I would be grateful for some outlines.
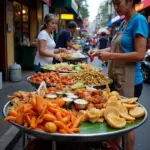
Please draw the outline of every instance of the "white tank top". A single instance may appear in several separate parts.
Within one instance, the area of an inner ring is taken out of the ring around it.
[[[34,60],[34,64],[37,65],[40,63],[41,67],[42,66],[46,64],[52,64],[53,58],[54,57],[48,57],[40,56],[39,51],[39,46],[40,48],[39,41],[41,40],[45,40],[46,42],[45,51],[49,51],[50,53],[54,53],[54,49],[56,45],[52,35],[50,35],[44,30],[42,30],[39,34],[37,40],[37,50],[36,55]]]

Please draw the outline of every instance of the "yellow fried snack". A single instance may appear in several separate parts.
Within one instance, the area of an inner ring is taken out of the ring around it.
[[[127,103],[130,104],[134,103],[139,99],[136,97],[132,98],[126,99],[121,99],[122,104],[123,103]]]
[[[104,122],[104,118],[92,118],[94,119],[89,119],[90,122],[93,123],[99,122],[100,123]]]
[[[135,103],[138,99],[139,98],[135,97],[133,99],[132,97],[128,103],[129,104]]]
[[[89,119],[93,119],[103,117],[104,115],[104,109],[101,110],[94,108],[91,109],[87,111],[87,116]]]
[[[111,96],[108,100],[108,102],[117,102],[118,100],[117,96]]]
[[[126,108],[130,109],[134,108],[138,106],[138,104],[129,104],[123,103],[123,104]]]
[[[106,108],[104,114],[104,118],[106,119],[108,114],[112,113],[117,116],[119,116],[119,112],[115,107],[109,106],[107,107]]]
[[[118,92],[114,91],[112,91],[109,95],[109,97],[114,96],[116,96],[119,100],[120,98],[120,96]]]
[[[91,123],[95,123],[98,122],[99,118],[91,118],[93,119],[89,119],[89,120]]]
[[[122,104],[118,102],[108,102],[106,106],[108,107],[111,106],[116,108],[120,106]]]
[[[131,100],[127,98],[125,99],[124,99],[119,100],[123,103],[127,103]]]
[[[126,120],[123,118],[119,118],[121,117],[117,116],[113,113],[109,113],[106,118],[107,123],[112,127],[115,128],[120,129],[118,128],[123,128],[126,124]]]
[[[87,112],[84,110],[80,110],[78,114],[77,115],[78,119],[81,115],[82,116],[82,120],[83,122],[87,120]]]
[[[128,114],[128,110],[125,106],[121,105],[120,104],[117,108],[117,110],[121,113]]]
[[[136,107],[131,109],[130,108],[129,114],[134,117],[136,118],[144,116],[145,112],[143,108],[141,107]]]
[[[124,113],[120,113],[120,116],[126,120],[130,121],[134,121],[136,119],[134,118],[133,117],[129,115]]]

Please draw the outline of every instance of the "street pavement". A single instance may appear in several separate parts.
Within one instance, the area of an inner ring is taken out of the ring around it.
[[[17,83],[15,83],[11,84],[1,90],[0,91],[0,122],[2,122],[3,118],[2,111],[3,107],[8,100],[7,95],[11,95],[14,92],[19,90],[32,91],[34,90],[34,87],[31,85],[25,80],[22,81]],[[135,149],[136,150],[150,150],[150,128],[150,119],[148,119],[145,124],[142,125],[142,126],[135,130],[136,134]],[[11,124],[7,123],[3,124],[5,125],[0,124],[0,150],[4,150],[6,147],[11,141],[16,134],[19,134],[19,130],[15,127],[11,126]],[[150,102],[149,104],[150,98],[150,84],[148,84],[144,83],[143,91],[141,97],[140,96],[139,102],[146,108],[149,113],[150,111]],[[21,141],[19,141],[17,145],[16,145],[14,149],[8,148],[6,149],[11,150],[21,150]],[[95,60],[92,64],[98,67],[102,66],[101,65],[101,62],[97,59],[95,59]],[[107,74],[107,66],[106,68],[105,66],[103,71]]]

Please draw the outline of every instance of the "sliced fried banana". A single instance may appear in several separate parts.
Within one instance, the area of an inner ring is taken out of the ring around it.
[[[111,106],[116,108],[122,104],[118,102],[108,102],[107,105],[107,107]]]
[[[130,104],[134,103],[139,99],[136,97],[132,98],[126,99],[121,99],[122,104],[123,103],[127,103]]]
[[[118,97],[116,98],[119,99],[120,99],[120,96],[118,92],[114,91],[112,91],[109,95],[109,97],[114,96]]]
[[[124,118],[120,118],[120,117],[113,114],[114,113],[109,113],[111,114],[108,114],[106,120],[107,122],[111,127],[119,129],[119,128],[123,128],[126,124],[126,120]]]
[[[114,102],[118,101],[118,100],[117,96],[111,96],[108,100],[108,102],[116,101]]]
[[[123,103],[127,103],[131,100],[129,99],[121,99],[120,101]]]
[[[124,113],[120,113],[120,116],[125,119],[129,121],[134,121],[135,119],[135,118],[129,115]]]
[[[135,98],[131,98],[129,102],[128,103],[128,104],[132,104],[136,102],[138,99],[137,97],[133,97]]]
[[[138,106],[138,104],[129,104],[123,103],[123,104],[126,108],[130,109],[134,108]]]
[[[145,114],[144,108],[140,107],[136,107],[131,109],[130,108],[129,114],[134,117],[136,118],[144,116]]]
[[[123,105],[119,105],[117,108],[117,110],[121,113],[128,114],[128,109]]]
[[[115,107],[109,106],[107,107],[106,108],[104,114],[104,118],[107,118],[107,115],[111,113],[112,113],[117,116],[119,116],[119,112]]]

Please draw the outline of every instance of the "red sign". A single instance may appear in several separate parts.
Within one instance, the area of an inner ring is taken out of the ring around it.
[[[142,10],[150,6],[150,0],[144,0],[144,1],[135,6],[135,9],[137,12]]]
[[[51,6],[51,1],[53,0],[41,0],[49,6]]]
[[[88,26],[89,24],[89,23],[88,19],[85,19],[85,26]]]

